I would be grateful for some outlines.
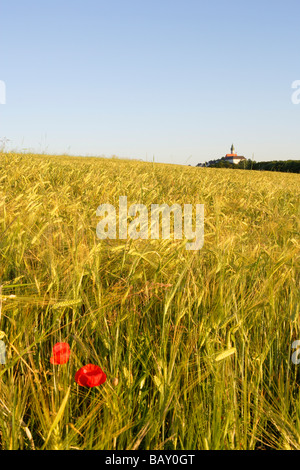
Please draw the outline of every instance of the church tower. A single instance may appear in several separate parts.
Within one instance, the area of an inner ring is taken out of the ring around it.
[[[238,156],[236,152],[233,143],[230,150],[231,153],[225,155],[225,160],[231,163],[235,163],[236,164],[243,160],[245,160],[247,159],[243,156]]]

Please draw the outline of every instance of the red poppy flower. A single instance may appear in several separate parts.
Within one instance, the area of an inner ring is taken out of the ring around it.
[[[93,364],[89,364],[84,366],[77,371],[75,375],[75,380],[79,386],[91,387],[98,386],[102,384],[106,381],[106,375],[99,366]]]
[[[68,362],[70,354],[70,347],[68,343],[63,342],[59,342],[54,345],[52,352],[53,351],[52,356],[50,359],[51,364],[64,364]]]

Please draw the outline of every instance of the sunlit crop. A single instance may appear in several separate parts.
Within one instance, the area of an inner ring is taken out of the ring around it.
[[[0,159],[0,338],[6,347],[6,358],[0,364],[0,448],[5,449],[276,449],[300,449],[300,366],[291,362],[292,342],[300,338],[299,311],[299,204],[300,182],[298,174],[204,168],[115,159],[2,153]],[[186,251],[183,240],[101,240],[96,236],[97,208],[102,202],[118,205],[119,197],[125,195],[129,204],[204,204],[205,220],[204,247],[198,251]],[[92,388],[82,387],[75,381],[75,373],[88,363],[99,366],[106,375],[106,382]],[[57,364],[50,361],[53,346],[58,342],[69,343],[71,353],[65,363]]]

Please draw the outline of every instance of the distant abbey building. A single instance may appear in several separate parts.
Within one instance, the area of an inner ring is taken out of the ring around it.
[[[238,156],[233,145],[234,144],[232,144],[230,153],[227,154],[223,157],[215,160],[211,160],[207,162],[203,163],[198,163],[196,166],[202,167],[213,166],[217,164],[227,162],[233,164],[237,164],[241,162],[242,161],[247,161],[247,159],[243,156]]]
[[[237,164],[241,161],[245,160],[247,159],[243,156],[239,156],[235,153],[235,149],[232,143],[231,149],[231,153],[225,155],[225,160],[231,163]]]

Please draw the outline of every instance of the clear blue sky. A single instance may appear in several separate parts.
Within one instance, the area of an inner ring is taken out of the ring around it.
[[[223,156],[234,142],[237,153],[259,161],[275,159],[300,159],[300,106],[292,103],[292,82],[300,79],[300,0],[106,0],[2,0],[0,7],[0,79],[6,83],[6,105],[0,105],[0,137],[10,138],[9,149],[29,149],[36,152],[65,153],[76,155],[113,155],[152,160],[192,165]]]

